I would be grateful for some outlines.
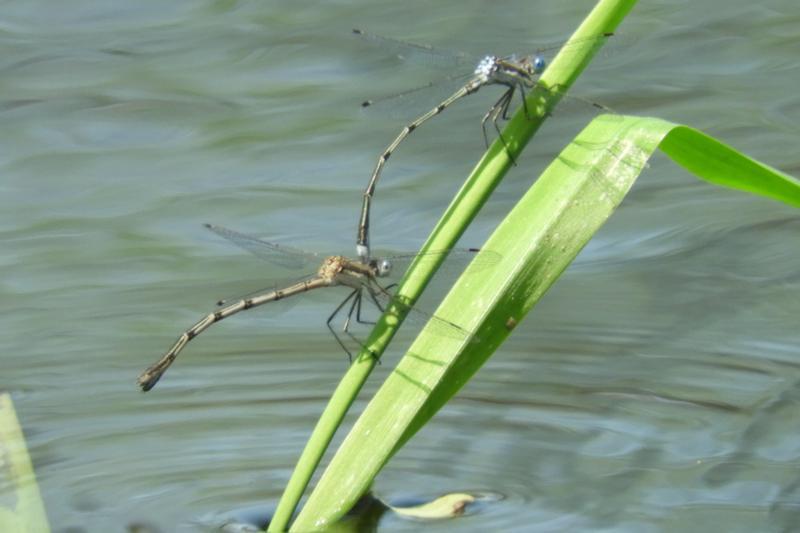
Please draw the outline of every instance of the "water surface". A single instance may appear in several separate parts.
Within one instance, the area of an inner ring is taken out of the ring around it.
[[[351,38],[351,27],[475,53],[522,50],[566,38],[594,2],[344,2],[317,4],[266,2],[83,2],[65,4],[37,1],[5,3],[0,36],[0,166],[0,273],[2,370],[0,388],[10,391],[25,429],[53,531],[117,531],[142,518],[165,531],[197,531],[214,526],[225,513],[253,505],[274,506],[308,435],[348,362],[322,325],[342,291],[310,296],[284,312],[254,311],[224,322],[194,341],[153,393],[140,394],[134,378],[220,298],[255,290],[280,273],[204,231],[201,223],[212,222],[309,249],[352,251],[360,195],[378,154],[403,125],[400,119],[361,113],[359,101],[447,74],[409,64]],[[797,319],[800,314],[800,214],[784,205],[698,182],[663,157],[656,157],[625,203],[557,284],[474,379],[382,472],[374,489],[387,500],[434,497],[443,492],[482,489],[506,496],[477,513],[430,529],[561,531],[738,531],[789,530],[797,523],[800,377]],[[800,18],[792,1],[641,2],[619,29],[636,43],[592,64],[574,91],[625,113],[649,115],[690,124],[777,168],[800,176],[797,80]],[[478,118],[498,93],[486,88],[413,135],[390,161],[374,205],[373,244],[412,250],[420,245],[483,150]],[[462,244],[479,246],[551,159],[591,118],[591,112],[569,109],[549,122],[476,220]],[[395,348],[369,381],[356,414],[402,354]],[[381,525],[384,530],[416,530],[420,525],[390,518]]]

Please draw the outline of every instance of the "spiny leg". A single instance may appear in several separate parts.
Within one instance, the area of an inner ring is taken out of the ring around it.
[[[350,323],[353,315],[357,308],[360,308],[360,304],[362,296],[361,291],[357,291],[357,293],[354,298],[347,313],[346,318],[344,322],[342,330],[345,332],[349,331]]]
[[[505,121],[509,120],[508,112],[510,108],[510,105],[513,99],[513,91],[509,98],[501,109],[501,112],[498,117]],[[516,92],[517,88],[516,86],[513,86],[514,92]]]
[[[483,138],[484,138],[485,147],[487,150],[489,146],[489,142],[488,135],[486,129],[486,123],[496,106],[499,100],[494,105],[490,107],[488,111],[484,114],[481,120],[481,125]],[[505,97],[505,93],[502,94],[501,99]]]
[[[366,345],[350,331],[350,326],[353,313],[356,312],[356,315],[360,314],[361,302],[363,295],[362,289],[355,289],[356,295],[352,305],[351,305],[346,319],[343,326],[342,331],[346,335],[363,349],[366,349]],[[360,321],[358,316],[356,316],[356,322]]]
[[[372,301],[381,312],[381,313],[385,313],[386,310],[377,298],[375,293],[373,290],[369,290],[368,292]],[[397,284],[393,284],[387,287],[383,290],[387,291],[391,288],[395,286]]]
[[[377,323],[374,321],[366,320],[361,318],[362,304],[361,306],[362,300],[360,296],[358,300],[358,305],[356,311],[356,319],[357,323],[367,325],[374,325]]]
[[[372,291],[368,291],[371,298],[373,302],[376,306],[381,312],[381,313],[385,313],[385,309],[378,299],[377,300],[376,294]],[[398,283],[393,283],[383,288],[383,292],[388,298],[390,293],[387,292],[396,287],[397,287]]]
[[[332,322],[346,304],[360,292],[359,289],[354,289],[334,310],[327,320],[326,325],[329,330],[343,350],[347,353],[349,362],[352,363],[352,354],[341,339],[332,325]]]
[[[501,105],[496,108],[491,120],[499,137],[502,139],[502,134],[498,123],[500,119],[504,120],[508,120],[508,110],[512,101],[514,92],[517,89],[513,87],[508,91],[508,97]],[[504,140],[504,144],[508,150],[508,147]]]
[[[486,122],[491,119],[491,121],[513,165],[517,164],[515,159],[511,153],[508,144],[503,136],[498,123],[499,117],[505,115],[513,97],[515,87],[511,86],[492,107],[484,116],[482,120],[482,128],[484,133],[484,137],[488,148],[488,138],[486,132]]]
[[[371,291],[367,291],[374,305],[378,308],[381,313],[385,313],[385,308],[376,297],[376,295]],[[362,320],[360,316],[361,308],[361,298],[359,304],[357,311],[357,322],[367,325],[374,325],[378,322],[374,321],[370,321]],[[395,288],[399,284],[393,283],[383,288],[383,292],[389,295],[385,292]]]
[[[369,287],[367,291],[371,299],[375,306],[379,309],[381,313],[385,313],[385,308],[381,304],[376,297],[375,293]],[[377,360],[378,364],[381,364],[381,358],[377,357],[375,353],[370,350],[370,354]],[[397,284],[393,284],[393,286],[395,285]]]
[[[486,129],[486,122],[492,117],[496,116],[497,111],[503,107],[508,105],[507,102],[513,94],[513,87],[505,91],[501,96],[484,115],[481,120],[481,125],[486,148],[488,149],[489,145],[488,135]],[[505,147],[505,142],[501,134],[500,137]]]
[[[508,155],[513,165],[517,167],[517,163],[515,158],[511,152],[510,149],[503,136],[498,123],[498,117],[499,116],[495,115],[492,120],[499,137],[501,138],[506,149]],[[513,98],[514,88],[512,88],[508,98],[504,104],[501,108],[502,111],[501,116],[506,120],[508,120],[508,110]]]

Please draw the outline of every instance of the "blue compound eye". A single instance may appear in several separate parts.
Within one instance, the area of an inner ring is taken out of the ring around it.
[[[545,69],[546,65],[546,60],[543,58],[538,56],[534,58],[533,65],[533,70],[535,74],[540,74]]]

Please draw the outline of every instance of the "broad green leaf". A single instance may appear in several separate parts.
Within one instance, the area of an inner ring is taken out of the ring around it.
[[[529,111],[533,116],[526,116],[520,108],[502,133],[506,143],[495,141],[477,165],[460,190],[423,246],[421,251],[448,249],[453,247],[532,137],[561,97],[591,60],[598,47],[590,38],[613,32],[635,4],[637,0],[600,0],[569,40],[585,43],[571,46],[568,54],[558,54],[539,81],[540,86],[532,91],[527,98]],[[363,349],[337,387],[313,431],[279,503],[268,531],[275,532],[285,530],[292,514],[341,421],[404,318],[404,306],[393,306],[382,317],[367,340]],[[401,301],[414,304],[444,259],[413,263],[395,291]],[[348,509],[325,509],[317,507],[303,511],[303,524],[315,522],[311,516],[339,516]]]
[[[663,152],[704,180],[773,198],[800,207],[800,181],[759,162],[694,129],[651,118],[604,115],[595,119],[561,152],[499,226],[482,248],[502,254],[501,262],[494,269],[468,267],[435,314],[475,333],[476,340],[460,340],[443,336],[430,324],[423,330],[356,423],[328,467],[293,527],[303,531],[314,529],[336,520],[368,487],[389,458],[465,384],[537,302],[621,202],[653,152],[660,147]],[[326,509],[311,520],[309,509]]]

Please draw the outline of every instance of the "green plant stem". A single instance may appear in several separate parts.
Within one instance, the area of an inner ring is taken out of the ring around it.
[[[505,144],[497,139],[475,167],[420,251],[452,248],[489,197],[558,100],[571,85],[597,50],[597,46],[588,45],[583,47],[571,46],[569,55],[559,54],[540,80],[544,87],[557,87],[557,91],[534,89],[528,97],[528,110],[536,116],[526,116],[520,108],[503,132]],[[269,531],[274,532],[284,530],[312,475],[343,418],[372,369],[378,357],[382,354],[404,317],[404,308],[395,305],[386,311],[365,343],[366,349],[361,352],[338,386],[315,428],[281,499]],[[600,0],[570,39],[589,43],[591,37],[613,32],[637,0]],[[409,305],[414,303],[445,258],[413,263],[396,290],[397,299]],[[328,523],[347,510],[359,496],[337,503],[341,507],[324,509],[315,505],[304,508],[298,518],[299,530],[304,531],[313,528],[315,524]],[[350,497],[364,492],[366,486],[347,493]],[[314,491],[309,502],[315,502]]]

